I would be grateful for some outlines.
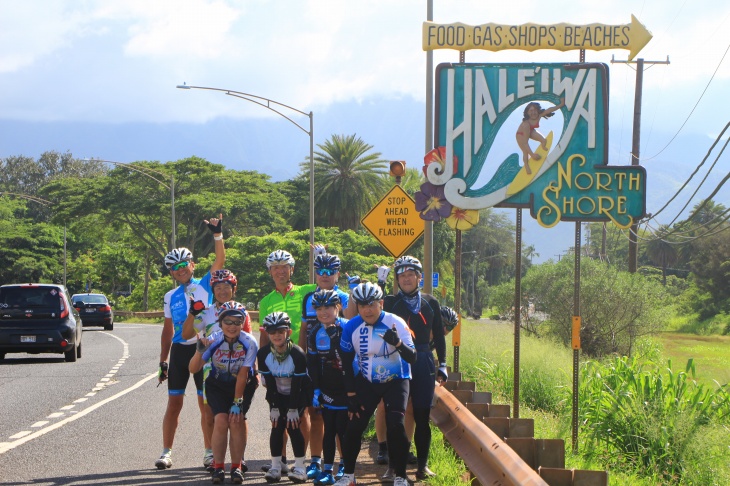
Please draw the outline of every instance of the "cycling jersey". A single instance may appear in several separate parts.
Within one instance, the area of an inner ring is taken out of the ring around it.
[[[250,334],[242,331],[235,342],[229,343],[226,339],[222,331],[218,331],[210,337],[212,341],[209,348],[202,355],[202,360],[211,362],[211,368],[210,377],[222,381],[235,381],[238,373],[242,367],[246,367],[253,368],[258,350],[258,345],[254,337]]]
[[[308,341],[308,352],[307,357],[308,371],[314,389],[320,389],[321,393],[320,404],[326,408],[347,408],[344,374],[342,363],[341,352],[339,344],[342,327],[347,321],[338,317],[335,324],[339,330],[333,338],[328,334],[324,325],[318,322],[312,329]]]
[[[302,303],[306,294],[313,291],[317,288],[317,284],[307,284],[300,286],[294,285],[288,290],[284,296],[276,290],[274,290],[262,299],[259,305],[260,323],[270,313],[279,311],[287,313],[291,320],[291,326],[292,330],[291,341],[296,344],[299,338],[300,323],[296,316],[301,316]]]
[[[429,344],[433,340],[439,363],[446,361],[446,346],[439,304],[431,294],[421,293],[420,309],[419,313],[413,313],[408,307],[403,298],[403,293],[394,296],[390,295],[384,297],[383,309],[398,316],[406,322],[413,335],[413,341],[416,346]]]
[[[356,316],[344,325],[340,345],[343,352],[354,353],[356,357],[360,374],[372,383],[385,383],[397,378],[406,379],[411,379],[410,365],[402,359],[395,347],[386,343],[381,336],[394,326],[403,345],[414,349],[414,345],[409,328],[401,318],[393,314],[382,311],[378,320],[374,325],[367,324],[360,316]]]
[[[272,344],[259,349],[257,359],[259,372],[265,380],[267,389],[266,398],[272,408],[279,408],[284,401],[292,408],[297,408],[306,405],[306,394],[308,390],[309,380],[307,373],[305,352],[298,346],[292,345],[289,354],[280,362],[272,351]],[[285,395],[288,399],[286,401],[282,400]]]
[[[174,331],[172,343],[193,344],[197,341],[197,335],[187,341],[182,338],[182,333],[183,325],[188,315],[190,300],[197,301],[202,301],[208,307],[212,302],[213,293],[210,284],[210,271],[205,276],[199,279],[192,278],[188,284],[181,284],[176,288],[166,293],[164,297],[164,317],[172,320]],[[202,318],[199,314],[195,320],[195,328],[203,329],[200,323]]]

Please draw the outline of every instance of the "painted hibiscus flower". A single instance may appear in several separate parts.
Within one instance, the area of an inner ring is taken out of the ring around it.
[[[452,206],[445,198],[443,186],[436,186],[429,182],[424,182],[421,187],[421,190],[415,193],[415,204],[416,210],[420,212],[421,219],[437,222],[444,218],[448,217],[451,213]]]
[[[479,222],[479,210],[467,210],[455,207],[452,207],[451,214],[446,220],[447,224],[453,229],[462,230],[469,230]]]
[[[441,172],[445,166],[446,151],[446,147],[440,146],[429,151],[424,157],[424,161],[423,172],[426,177],[427,175],[427,167],[434,162],[439,164],[441,167]],[[453,156],[453,173],[456,174],[458,167],[458,160],[456,156]]]

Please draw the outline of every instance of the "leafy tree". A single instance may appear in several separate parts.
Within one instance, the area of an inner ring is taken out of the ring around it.
[[[32,212],[29,208],[29,204],[36,204],[22,200],[16,200],[2,196],[0,200],[0,246],[3,250],[0,254],[0,282],[5,283],[32,282],[61,282],[63,265],[63,229],[47,223],[35,223],[29,216]]]
[[[479,223],[469,230],[462,233],[462,300],[462,306],[471,316],[481,317],[482,311],[488,300],[489,287],[500,283],[503,279],[512,275],[510,261],[514,261],[511,256],[515,249],[514,225],[505,214],[495,212],[489,208],[480,211]]]
[[[647,242],[645,251],[651,262],[662,268],[662,284],[666,287],[666,277],[667,267],[672,265],[677,262],[678,256],[675,244],[666,238],[669,231],[669,227],[663,225],[654,233],[654,237]]]
[[[581,259],[581,348],[588,356],[602,356],[614,353],[631,355],[637,338],[659,332],[666,321],[671,305],[669,296],[661,285],[637,273],[628,273],[606,263],[591,259]],[[523,289],[547,315],[547,320],[537,328],[529,329],[538,335],[551,335],[568,346],[571,341],[571,317],[573,313],[574,280],[572,259],[566,258],[558,262],[548,262],[532,267],[522,281]],[[492,303],[502,309],[510,309],[513,303],[514,282],[501,285]]]
[[[369,153],[374,147],[366,143],[354,134],[349,136],[341,135],[332,135],[331,139],[317,146],[322,150],[315,153],[314,167],[315,187],[315,212],[326,219],[328,226],[337,226],[342,230],[358,228],[361,217],[377,202],[377,195],[382,193],[382,175],[386,167],[386,161],[379,158],[380,152]],[[301,163],[303,171],[308,169],[308,163]]]
[[[202,220],[223,213],[225,236],[259,234],[289,229],[278,208],[286,206],[285,199],[268,180],[268,176],[254,172],[226,170],[222,165],[212,164],[200,158],[192,157],[167,164],[152,162],[140,162],[132,164],[137,170],[124,166],[117,167],[109,172],[108,176],[82,180],[71,178],[58,179],[44,187],[44,193],[58,201],[56,221],[69,220],[94,214],[100,215],[108,226],[118,229],[125,228],[162,260],[170,247],[171,211],[170,193],[163,184],[170,184],[163,174],[169,173],[174,177],[175,185],[176,245],[189,247],[195,255],[209,253],[213,247],[209,232]],[[151,177],[143,174],[148,169]]]
[[[711,301],[702,303],[698,301],[695,310],[700,311],[700,318],[707,318],[720,312],[730,312],[730,238],[728,238],[730,224],[725,223],[726,230],[695,240],[692,244],[693,256],[690,262],[690,266],[692,273],[692,279],[699,289],[708,293],[711,297]]]

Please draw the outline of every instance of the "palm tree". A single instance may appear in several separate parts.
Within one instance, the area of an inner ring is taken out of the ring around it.
[[[315,192],[315,212],[331,226],[338,226],[341,230],[355,229],[359,226],[361,217],[368,212],[377,201],[377,195],[382,193],[382,176],[387,168],[387,162],[380,159],[380,152],[367,153],[374,148],[355,135],[334,135],[323,144],[317,144],[322,152],[315,152],[314,162]],[[304,162],[302,166],[305,170],[308,163]]]
[[[670,229],[665,224],[658,228],[654,234],[654,238],[647,243],[645,251],[649,259],[656,265],[662,268],[663,285],[666,286],[666,272],[667,266],[672,265],[677,261],[678,255],[674,244],[665,238]]]

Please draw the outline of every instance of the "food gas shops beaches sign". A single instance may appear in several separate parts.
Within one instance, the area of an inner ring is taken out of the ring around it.
[[[406,251],[424,232],[424,222],[419,213],[415,208],[415,202],[399,185],[395,185],[362,219],[361,223],[392,256],[397,258],[403,255]]]
[[[435,141],[446,149],[445,161],[456,160],[456,164],[431,164],[427,166],[427,178],[433,185],[444,185],[445,198],[454,206],[464,209],[479,209],[491,207],[529,207],[532,216],[544,227],[552,227],[560,221],[610,221],[622,228],[628,228],[634,220],[645,216],[646,172],[642,166],[607,166],[608,146],[608,67],[604,64],[531,63],[527,64],[440,64],[437,69]],[[500,150],[510,153],[503,161],[487,159],[497,140]],[[561,114],[563,124],[551,130],[547,116]],[[512,112],[518,112],[519,118],[506,123]],[[508,132],[506,137],[496,137],[501,132]],[[545,126],[538,130],[540,121]]]
[[[479,25],[469,25],[461,23],[441,24],[424,21],[422,29],[422,45],[424,50],[451,49],[462,51],[473,49],[496,51],[511,49],[530,51],[545,49],[565,51],[582,49],[595,51],[610,49],[622,49],[629,50],[629,61],[652,39],[652,34],[632,15],[630,24],[611,25],[596,23],[581,25],[563,23],[548,25],[529,23],[518,25],[506,25],[491,23]]]

